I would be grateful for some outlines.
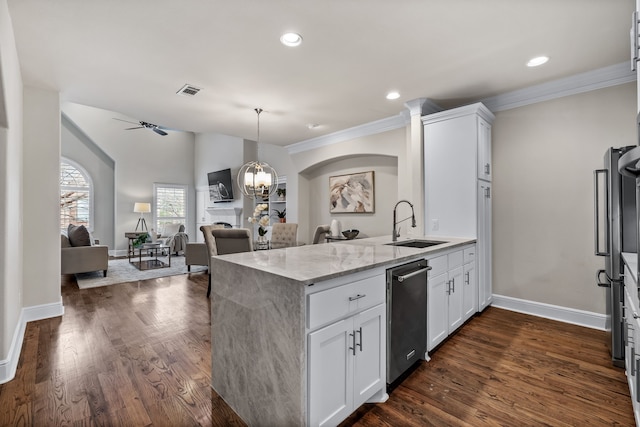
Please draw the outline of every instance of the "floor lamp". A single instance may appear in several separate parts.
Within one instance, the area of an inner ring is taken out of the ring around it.
[[[144,213],[148,213],[151,212],[151,208],[150,203],[142,203],[136,202],[134,205],[134,212],[142,214],[138,220],[135,231],[137,232],[139,226],[142,231],[148,231],[146,223],[144,217]]]

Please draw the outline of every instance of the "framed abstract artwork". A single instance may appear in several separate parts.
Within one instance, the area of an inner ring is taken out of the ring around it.
[[[374,213],[374,171],[369,171],[329,177],[330,213]]]

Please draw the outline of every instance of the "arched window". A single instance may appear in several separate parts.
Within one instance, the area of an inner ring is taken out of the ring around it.
[[[60,165],[60,221],[61,230],[66,230],[69,224],[80,225],[84,225],[88,230],[92,230],[93,226],[93,187],[91,179],[87,172],[79,165],[68,159],[62,158]]]

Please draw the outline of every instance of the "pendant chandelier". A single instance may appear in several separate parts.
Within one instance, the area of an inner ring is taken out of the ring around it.
[[[276,171],[268,163],[257,161],[251,161],[243,165],[240,169],[237,176],[237,184],[244,195],[250,198],[267,198],[276,191],[278,182],[278,176]],[[257,113],[257,139],[256,143],[258,155],[259,154],[260,124],[260,115],[263,110],[257,107],[254,111]]]

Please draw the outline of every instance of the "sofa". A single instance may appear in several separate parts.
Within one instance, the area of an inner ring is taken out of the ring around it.
[[[73,274],[97,271],[103,271],[104,276],[107,276],[109,254],[108,253],[108,246],[102,245],[85,245],[73,246],[67,235],[61,233],[61,274]]]

